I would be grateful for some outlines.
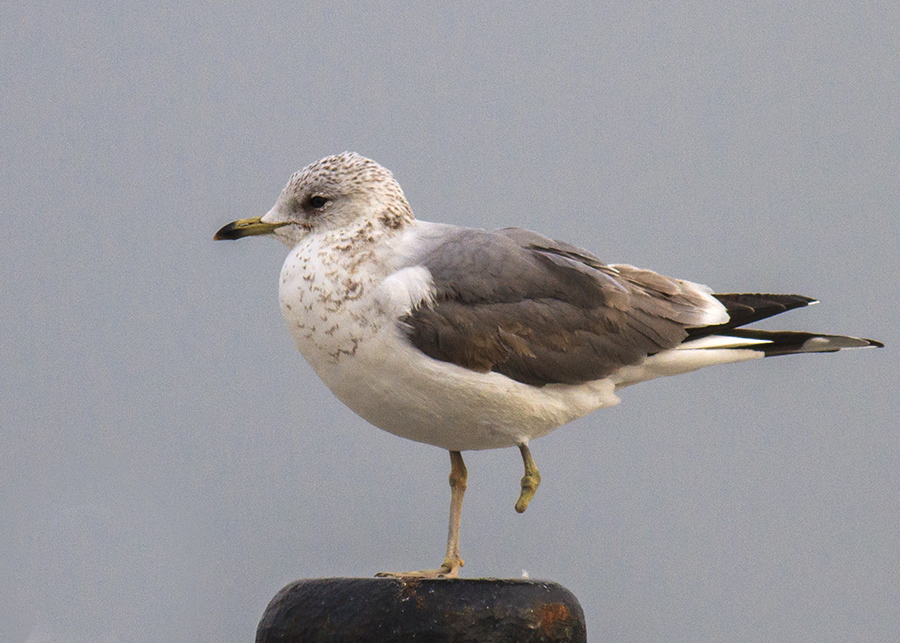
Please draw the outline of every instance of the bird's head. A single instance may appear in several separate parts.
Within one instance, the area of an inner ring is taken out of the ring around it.
[[[369,225],[390,229],[398,229],[413,220],[413,214],[400,186],[389,171],[374,161],[352,152],[344,153],[324,158],[306,167],[293,175],[270,211],[265,216],[235,221],[221,228],[213,238],[217,240],[231,240],[253,235],[272,234],[291,248],[310,234]]]

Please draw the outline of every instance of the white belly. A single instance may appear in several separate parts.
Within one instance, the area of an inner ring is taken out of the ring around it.
[[[319,364],[313,368],[337,397],[356,413],[377,427],[402,437],[452,450],[471,450],[509,447],[526,443],[594,410],[618,403],[612,381],[604,380],[576,386],[552,385],[539,388],[517,382],[497,373],[478,373],[428,357],[413,347],[394,329],[386,328],[358,345],[355,355],[332,364]]]

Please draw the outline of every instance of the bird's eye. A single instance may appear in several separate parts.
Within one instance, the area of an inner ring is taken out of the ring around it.
[[[323,208],[327,204],[329,200],[325,197],[320,195],[314,195],[309,198],[309,203],[311,207],[318,210]]]

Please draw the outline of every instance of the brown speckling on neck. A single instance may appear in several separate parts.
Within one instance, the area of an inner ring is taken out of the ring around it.
[[[413,220],[412,214],[407,210],[405,211],[401,208],[392,208],[385,209],[378,217],[378,221],[383,224],[386,228],[393,230],[397,230]]]

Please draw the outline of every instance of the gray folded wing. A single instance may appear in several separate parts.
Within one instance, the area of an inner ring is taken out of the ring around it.
[[[554,383],[577,384],[606,377],[621,367],[638,362],[646,356],[679,345],[688,335],[687,328],[727,322],[726,310],[701,287],[628,266],[609,266],[585,250],[521,229],[490,231],[461,229],[448,234],[416,261],[431,272],[435,293],[433,301],[419,306],[401,320],[413,345],[430,357],[481,372],[495,371],[520,382],[538,386]]]

